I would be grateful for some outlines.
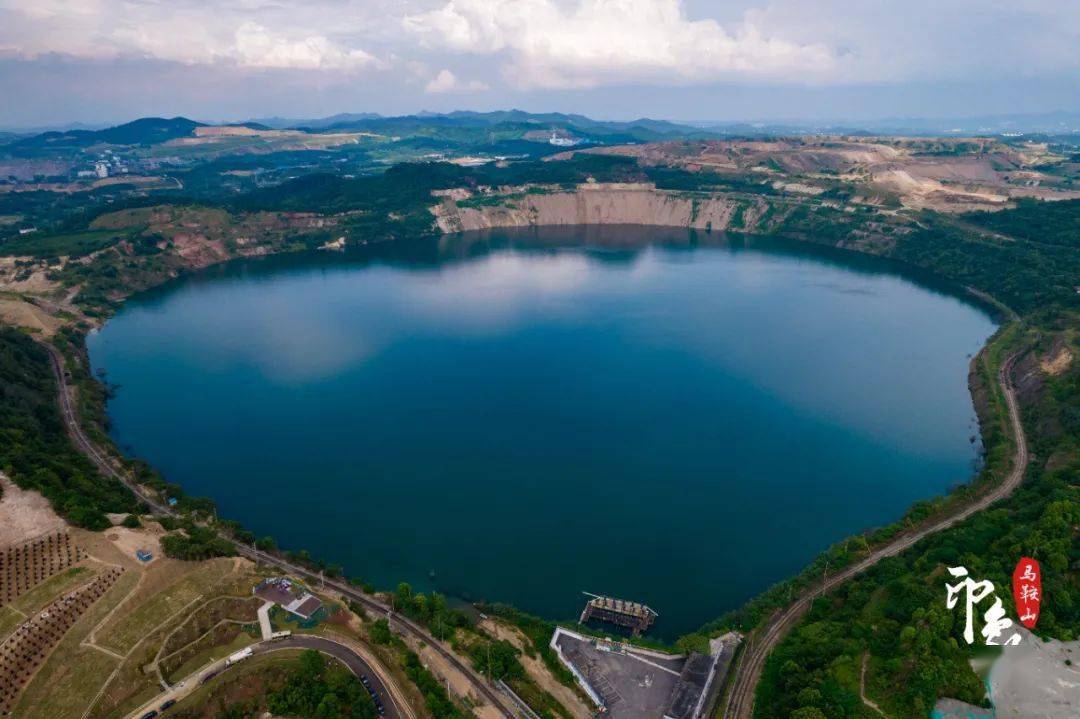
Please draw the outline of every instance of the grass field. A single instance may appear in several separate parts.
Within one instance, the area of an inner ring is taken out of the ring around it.
[[[156,652],[156,646],[161,640],[160,632],[155,638],[148,638],[147,642],[128,655],[119,666],[87,716],[91,719],[100,719],[113,716],[122,717],[129,711],[141,705],[148,699],[160,692],[156,673],[148,670]]]
[[[232,563],[226,559],[189,567],[181,565],[178,570],[184,572],[180,579],[169,583],[173,576],[158,576],[162,573],[148,572],[147,579],[130,601],[131,609],[114,616],[98,635],[100,645],[124,655],[161,624],[204,595],[208,597],[217,593],[222,580],[232,569]]]
[[[209,648],[198,652],[181,664],[172,674],[174,679],[179,679],[187,676],[206,665],[216,660],[220,659],[257,641],[260,637],[241,632],[235,639],[229,643]]]
[[[0,643],[20,624],[24,621],[24,617],[16,611],[8,606],[0,607]]]

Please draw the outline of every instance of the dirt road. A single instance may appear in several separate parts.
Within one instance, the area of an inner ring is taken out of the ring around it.
[[[752,719],[756,688],[767,656],[808,610],[814,598],[873,566],[883,559],[899,554],[925,537],[952,526],[1011,494],[1022,482],[1029,460],[1028,451],[1011,377],[1013,367],[1018,355],[1014,354],[1004,361],[998,375],[998,380],[1006,400],[1016,448],[1011,471],[1005,479],[987,494],[933,524],[909,533],[902,534],[889,543],[807,591],[793,603],[772,618],[752,635],[735,670],[721,716],[725,719]]]

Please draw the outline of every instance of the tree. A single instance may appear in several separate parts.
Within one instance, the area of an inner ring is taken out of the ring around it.
[[[373,623],[370,629],[371,638],[375,643],[384,645],[390,643],[392,636],[387,619],[381,618]]]
[[[796,710],[790,714],[790,719],[829,719],[822,711],[816,707],[810,706],[806,706]]]

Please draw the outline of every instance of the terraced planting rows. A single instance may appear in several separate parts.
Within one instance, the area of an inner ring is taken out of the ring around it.
[[[72,541],[69,533],[63,532],[44,536],[0,551],[0,606],[11,602],[37,585],[81,560],[85,555]]]
[[[30,680],[39,666],[44,662],[50,652],[88,608],[96,602],[116,581],[125,570],[118,568],[110,568],[79,588],[60,597],[21,625],[0,646],[0,716],[6,716],[10,714],[23,688]]]

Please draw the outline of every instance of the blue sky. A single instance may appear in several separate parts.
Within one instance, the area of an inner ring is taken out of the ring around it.
[[[863,0],[801,0],[708,2],[690,0],[71,0],[0,0],[0,96],[18,99],[0,103],[0,127],[72,122],[110,122],[148,115],[184,115],[211,121],[267,116],[312,117],[342,112],[408,113],[421,110],[496,109],[561,110],[617,120],[645,116],[698,121],[760,119],[869,119],[885,117],[948,117],[1080,109],[1080,4],[1071,0]]]

